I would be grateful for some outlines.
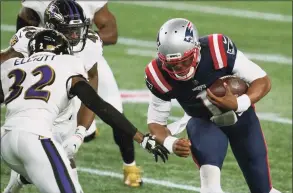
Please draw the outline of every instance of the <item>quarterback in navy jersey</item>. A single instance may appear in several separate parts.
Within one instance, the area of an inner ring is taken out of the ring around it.
[[[270,80],[266,73],[256,64],[251,61],[239,50],[231,39],[221,34],[212,34],[199,38],[197,29],[192,22],[182,18],[173,18],[163,24],[158,33],[157,44],[158,57],[150,62],[145,69],[145,78],[146,84],[151,93],[151,99],[149,105],[147,122],[150,132],[156,136],[157,140],[171,152],[181,157],[187,157],[191,152],[195,162],[200,169],[201,187],[201,193],[223,193],[220,182],[220,173],[226,154],[229,142],[234,155],[241,169],[251,193],[280,193],[272,185],[268,160],[266,143],[257,117],[254,108],[254,104],[264,97],[271,89]],[[247,93],[238,97],[233,95],[228,86],[224,84],[227,93],[222,97],[217,97],[208,89],[216,80],[222,77],[232,75],[242,78],[249,86]],[[184,117],[177,122],[167,125],[167,121],[171,111],[172,99],[177,100],[185,112]],[[179,139],[174,136],[182,131],[186,127],[189,139]]]

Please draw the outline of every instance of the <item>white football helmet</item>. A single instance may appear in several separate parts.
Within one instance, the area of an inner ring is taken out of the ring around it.
[[[157,40],[157,44],[158,58],[162,61],[163,65],[163,69],[167,71],[171,77],[177,80],[188,80],[195,75],[196,68],[198,63],[200,59],[200,46],[198,32],[196,28],[193,23],[186,19],[180,18],[175,18],[169,20],[163,24],[158,33]]]

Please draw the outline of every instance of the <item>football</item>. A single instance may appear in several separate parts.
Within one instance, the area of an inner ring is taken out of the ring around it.
[[[226,90],[223,84],[225,82],[230,88],[233,94],[237,96],[237,97],[243,95],[241,94],[245,94],[247,92],[248,86],[245,81],[244,81],[238,77],[234,76],[224,76],[215,81],[209,88],[210,90],[215,96],[222,97],[225,95],[226,91]]]

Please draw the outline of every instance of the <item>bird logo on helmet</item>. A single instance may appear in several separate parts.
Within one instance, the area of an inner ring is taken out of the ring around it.
[[[50,4],[48,8],[47,7],[46,11],[49,16],[49,19],[55,19],[61,23],[64,22],[64,16],[63,18],[62,14],[60,14],[59,8],[53,4]]]

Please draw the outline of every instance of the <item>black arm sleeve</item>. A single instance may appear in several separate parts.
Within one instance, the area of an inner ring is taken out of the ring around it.
[[[122,130],[133,137],[136,133],[137,132],[137,128],[121,113],[117,110],[111,105],[103,100],[86,81],[78,81],[70,90],[70,94],[76,95],[82,102],[85,105],[104,121],[106,123],[112,127],[114,128],[118,128]]]

